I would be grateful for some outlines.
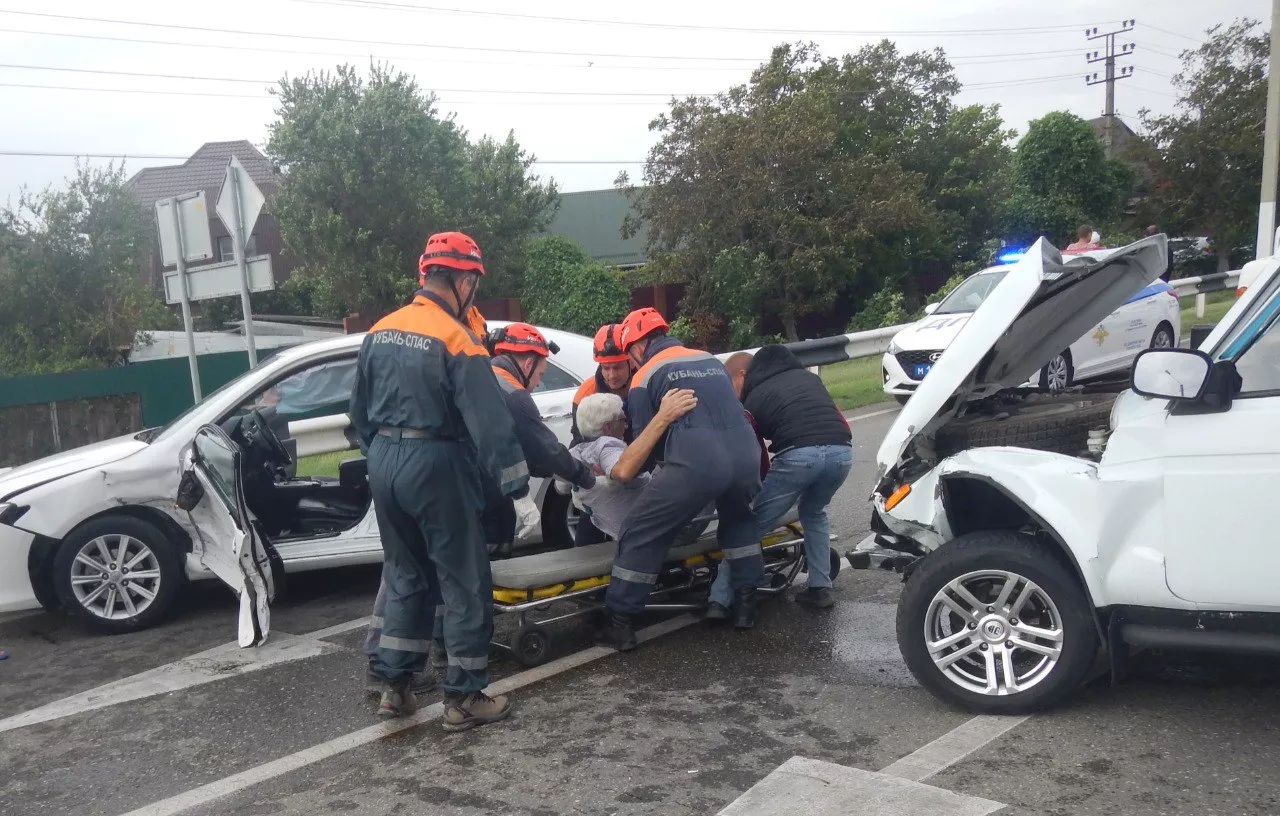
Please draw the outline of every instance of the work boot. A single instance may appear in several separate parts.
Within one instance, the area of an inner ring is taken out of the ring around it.
[[[731,613],[729,609],[717,602],[712,601],[708,603],[703,615],[703,620],[716,623],[722,623],[730,619]]]
[[[446,693],[444,701],[445,709],[442,719],[442,726],[445,731],[456,732],[499,721],[506,718],[512,709],[512,702],[509,695],[501,695],[490,697],[480,691],[464,694]]]
[[[795,601],[800,604],[813,608],[822,609],[831,608],[835,603],[831,587],[808,587],[796,594]]]
[[[438,686],[438,677],[433,669],[429,668],[423,671],[415,673],[410,683],[410,689],[416,695],[421,695],[435,690]],[[387,688],[386,681],[373,670],[371,664],[366,673],[366,695],[371,698],[378,698]]]
[[[378,716],[387,719],[409,716],[416,712],[418,708],[418,704],[408,681],[402,681],[387,687],[382,693]]]
[[[735,594],[733,622],[736,629],[751,629],[755,627],[757,610],[757,592],[754,586],[736,591]]]
[[[630,651],[635,649],[638,644],[633,625],[629,616],[607,612],[605,620],[595,634],[595,644],[608,648],[612,648],[618,651]]]

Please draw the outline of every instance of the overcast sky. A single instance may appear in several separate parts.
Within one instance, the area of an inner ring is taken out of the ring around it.
[[[1134,126],[1140,109],[1168,110],[1173,104],[1169,79],[1178,67],[1177,53],[1199,41],[1206,27],[1247,15],[1268,24],[1267,0],[1159,0],[1038,2],[1034,0],[973,0],[722,2],[658,0],[629,4],[495,0],[222,0],[212,3],[58,0],[35,3],[0,0],[0,151],[187,156],[205,142],[248,138],[261,147],[275,112],[267,90],[280,76],[381,59],[417,76],[422,87],[437,90],[443,111],[452,111],[472,136],[514,134],[541,161],[537,170],[569,191],[609,187],[620,169],[637,176],[652,138],[646,125],[673,94],[711,93],[742,82],[778,42],[814,40],[826,55],[842,54],[887,36],[906,51],[942,47],[957,67],[964,103],[1000,104],[1008,126],[1024,131],[1027,121],[1059,108],[1090,118],[1103,112],[1104,88],[1085,86],[1084,52],[1098,46],[1084,39],[1084,28],[1134,17],[1135,77],[1117,85],[1117,111]],[[21,186],[56,184],[74,168],[71,158],[0,155],[0,201],[13,197]],[[127,169],[178,162],[162,158],[133,158]]]

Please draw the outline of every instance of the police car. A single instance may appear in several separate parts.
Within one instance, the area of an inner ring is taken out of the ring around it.
[[[1078,381],[1128,369],[1139,352],[1147,348],[1177,348],[1180,337],[1180,304],[1174,288],[1160,279],[1142,289],[1050,361],[1026,384],[1058,392]],[[883,390],[905,403],[980,305],[1008,273],[1009,264],[1021,258],[1018,252],[1000,256],[1003,263],[972,275],[940,302],[925,306],[926,316],[895,335],[882,359]],[[1090,264],[1113,250],[1095,250],[1067,256],[1069,264]]]

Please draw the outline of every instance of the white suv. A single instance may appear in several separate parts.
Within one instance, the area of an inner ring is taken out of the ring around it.
[[[1042,241],[1008,272],[957,336],[890,429],[879,450],[873,534],[859,549],[888,548],[906,554],[906,583],[898,611],[897,636],[903,657],[920,683],[944,700],[972,710],[1005,714],[1040,709],[1065,698],[1086,676],[1102,645],[1118,674],[1133,647],[1264,653],[1280,653],[1280,548],[1274,546],[1276,497],[1280,492],[1280,280],[1274,265],[1236,303],[1199,350],[1153,349],[1142,352],[1135,363],[1131,389],[1121,394],[1089,443],[1081,427],[1071,455],[1019,447],[976,447],[940,457],[933,445],[941,430],[969,408],[1025,381],[1071,339],[1153,281],[1166,268],[1166,238],[1159,235],[1109,253],[1092,264],[1064,258]]]

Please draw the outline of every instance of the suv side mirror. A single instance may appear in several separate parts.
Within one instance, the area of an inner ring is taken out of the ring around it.
[[[923,311],[925,315],[931,315],[938,307],[939,303],[929,303],[924,306]]]
[[[1131,377],[1132,390],[1142,396],[1183,401],[1195,401],[1201,398],[1208,383],[1212,363],[1207,354],[1196,350],[1184,349],[1148,349],[1139,353],[1134,362]]]

